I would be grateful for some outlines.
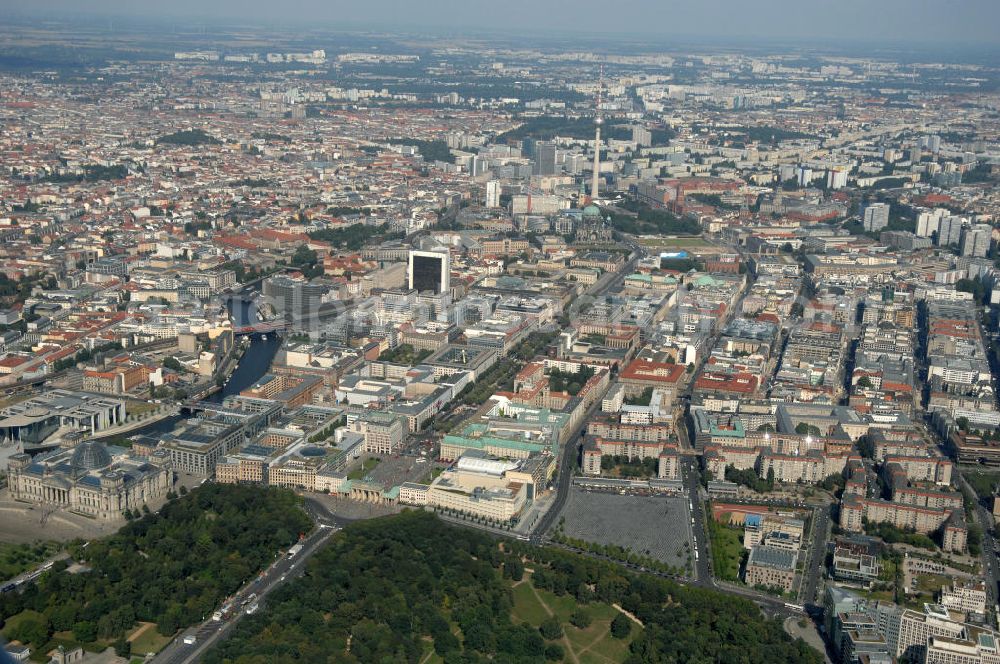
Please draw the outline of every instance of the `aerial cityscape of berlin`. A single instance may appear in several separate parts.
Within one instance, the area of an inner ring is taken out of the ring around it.
[[[0,664],[1000,664],[1000,0],[620,0],[284,0],[0,0]]]

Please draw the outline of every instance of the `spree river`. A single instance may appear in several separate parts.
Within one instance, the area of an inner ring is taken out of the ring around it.
[[[250,336],[250,344],[223,388],[209,396],[206,401],[219,403],[228,396],[237,394],[256,383],[267,371],[282,342],[276,332],[267,335],[255,334]],[[253,303],[243,300],[229,300],[228,305],[233,321],[234,328],[258,322],[257,312]],[[186,416],[175,415],[130,432],[129,436],[142,434],[154,436],[171,431]]]

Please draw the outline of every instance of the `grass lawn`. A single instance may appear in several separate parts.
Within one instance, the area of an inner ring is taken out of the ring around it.
[[[443,664],[443,658],[434,651],[433,639],[428,638],[423,639],[423,645],[422,654],[418,664]]]
[[[618,640],[610,635],[610,623],[619,612],[613,607],[603,603],[579,604],[571,595],[557,596],[548,591],[532,588],[529,575],[526,580],[513,587],[514,605],[511,618],[515,622],[526,622],[536,627],[552,614],[558,618],[563,627],[564,637],[553,642],[561,645],[567,653],[566,662],[578,661],[582,664],[610,664],[624,661],[628,654],[630,642],[642,631],[635,623],[630,638]],[[590,614],[592,622],[586,629],[578,629],[569,622],[570,616],[580,608]]]
[[[943,586],[950,586],[953,580],[952,578],[944,575],[932,574],[921,574],[916,577],[916,591],[923,593],[927,593],[932,595],[939,592]]]
[[[151,412],[160,407],[156,404],[145,401],[133,400],[135,401],[129,401],[126,406],[129,417],[134,419],[143,414]]]
[[[33,544],[22,544],[0,543],[0,580],[10,579],[32,568],[58,552],[61,547],[57,543],[49,542],[40,542]]]
[[[144,655],[150,652],[156,653],[163,649],[170,641],[171,637],[161,635],[156,628],[156,625],[152,623],[140,623],[139,627],[135,630],[128,637],[132,645],[132,651],[138,654]]]
[[[738,581],[740,565],[744,550],[742,544],[742,529],[730,528],[716,521],[709,515],[708,526],[713,564],[717,576],[728,581]]]
[[[548,615],[532,588],[529,582],[525,582],[518,585],[513,589],[514,597],[514,604],[512,614],[512,618],[517,622],[527,622],[532,625],[537,627]]]
[[[610,621],[617,615],[617,610],[610,606],[603,604],[596,604],[583,607],[593,619],[591,625],[584,629],[580,629],[570,624],[563,626],[566,636],[573,648],[578,653],[587,649],[607,637]]]
[[[969,484],[973,488],[980,499],[985,498],[993,494],[1000,483],[1000,472],[977,471],[966,471],[964,470],[960,472]]]
[[[609,630],[601,640],[590,647],[588,653],[594,654],[605,657],[606,661],[615,662],[622,662],[627,658],[629,651],[629,646],[634,636],[623,639],[617,639],[611,636]],[[639,630],[638,625],[633,625],[632,635],[638,634]]]
[[[862,594],[869,599],[883,601],[894,602],[894,593],[889,590],[881,590],[877,591],[863,591]]]
[[[36,611],[30,610],[25,610],[12,616],[6,620],[3,626],[3,634],[9,638],[9,634],[22,624],[23,621],[34,619],[40,621],[46,620],[44,615]]]
[[[355,480],[360,480],[370,473],[381,461],[379,458],[371,457],[364,461],[360,467],[352,471],[348,475],[348,479]]]

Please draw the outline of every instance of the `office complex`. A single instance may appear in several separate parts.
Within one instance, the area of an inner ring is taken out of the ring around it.
[[[450,255],[445,252],[410,251],[408,259],[408,287],[420,293],[426,293],[439,294],[448,292],[450,285]]]
[[[547,176],[556,174],[556,145],[552,142],[536,142],[534,148],[534,167],[533,171],[534,175]]]

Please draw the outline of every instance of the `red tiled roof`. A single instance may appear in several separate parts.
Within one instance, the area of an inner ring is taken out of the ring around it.
[[[652,381],[675,384],[679,381],[684,374],[686,369],[683,365],[655,362],[641,359],[637,359],[630,363],[620,375],[621,380]]]

